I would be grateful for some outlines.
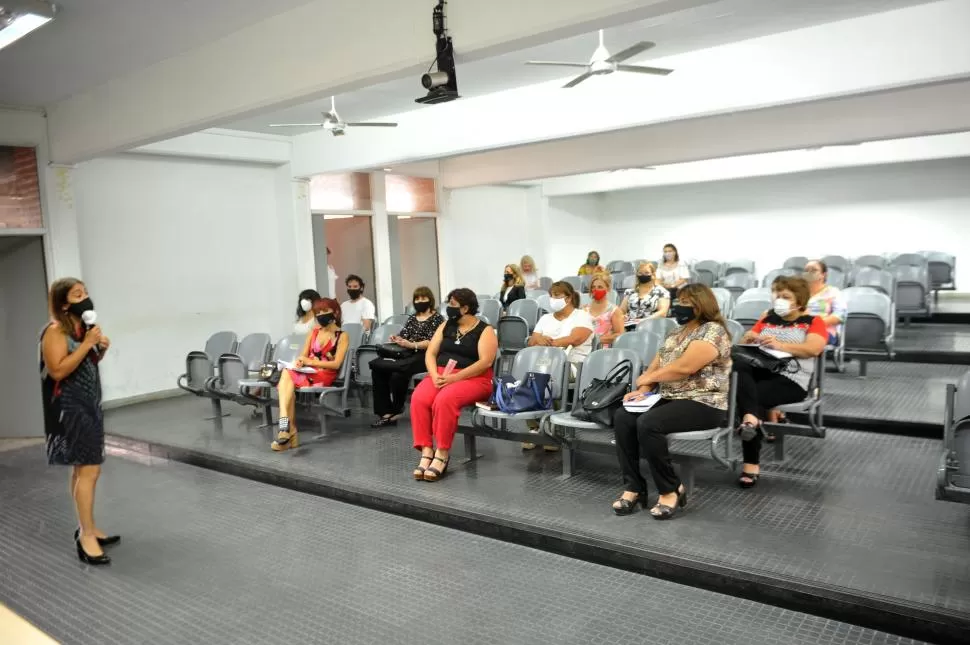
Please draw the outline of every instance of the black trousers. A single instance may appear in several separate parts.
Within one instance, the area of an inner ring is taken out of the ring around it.
[[[734,363],[734,370],[738,375],[738,393],[737,400],[739,413],[742,417],[748,413],[762,420],[766,418],[768,411],[780,405],[803,401],[807,395],[806,391],[793,381],[785,376],[739,363]],[[752,440],[742,442],[743,463],[756,465],[760,463],[760,457],[763,435],[760,429]]]
[[[416,361],[405,370],[390,370],[381,368],[381,360],[376,360],[371,363],[372,374],[373,404],[374,411],[377,416],[392,415],[399,415],[404,411],[408,389],[414,375],[426,371],[425,365],[423,360]]]
[[[678,490],[681,483],[673,467],[668,448],[667,434],[708,429],[720,426],[724,421],[727,412],[696,401],[662,399],[647,412],[639,414],[631,413],[622,408],[614,415],[614,427],[617,456],[623,477],[625,490],[643,495],[647,493],[647,484],[640,471],[641,454],[648,461],[654,482],[660,494],[669,494]]]

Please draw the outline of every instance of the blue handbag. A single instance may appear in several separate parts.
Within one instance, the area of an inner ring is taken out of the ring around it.
[[[513,377],[506,375],[496,377],[494,384],[494,401],[500,412],[508,414],[514,414],[524,412],[550,410],[553,404],[553,395],[551,385],[551,375],[539,372],[528,372],[520,382],[514,381]]]

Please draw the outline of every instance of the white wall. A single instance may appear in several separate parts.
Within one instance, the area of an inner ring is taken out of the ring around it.
[[[84,162],[74,173],[83,275],[113,348],[104,361],[102,374],[105,401],[173,389],[188,350],[201,349],[209,334],[229,328],[241,336],[253,332],[269,332],[275,339],[289,331],[299,286],[294,245],[294,219],[289,172],[272,166],[170,157],[123,155]]]
[[[542,273],[556,280],[569,275],[576,275],[579,267],[584,263],[590,251],[594,250],[598,251],[603,262],[609,259],[609,250],[614,244],[598,231],[601,226],[599,222],[604,212],[604,199],[602,195],[578,195],[547,199],[545,227],[548,247],[546,270]]]
[[[591,246],[598,248],[604,261],[614,259],[657,258],[666,242],[677,243],[683,258],[725,260],[742,257],[755,259],[759,275],[781,266],[785,258],[795,255],[819,256],[832,253],[853,257],[872,253],[938,250],[957,255],[957,283],[964,291],[970,287],[970,158],[833,170],[605,193],[601,218],[588,217],[584,224],[552,207],[567,198],[550,198],[550,230],[585,230]],[[573,241],[562,242],[557,235],[551,246],[554,258],[568,256],[572,261],[580,250]]]
[[[0,312],[0,365],[4,367],[0,375],[0,437],[43,436],[42,398],[38,367],[37,337],[48,317],[47,308],[47,283],[45,275],[43,240],[38,236],[25,237],[7,236],[0,239]]]
[[[458,287],[468,287],[479,293],[496,293],[502,281],[503,267],[509,263],[517,263],[524,254],[532,254],[540,274],[547,274],[547,233],[544,229],[544,202],[538,188],[503,186],[487,186],[444,191],[443,207],[439,222],[439,237],[442,285],[446,291]]]

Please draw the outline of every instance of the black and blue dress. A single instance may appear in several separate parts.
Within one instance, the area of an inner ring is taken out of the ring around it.
[[[45,364],[41,347],[39,363],[42,384],[44,416],[48,461],[52,465],[98,465],[104,462],[104,430],[101,403],[102,392],[98,364],[101,356],[93,349],[72,373],[60,381],[55,381],[50,375]],[[73,353],[81,344],[76,335],[68,335],[68,354]],[[44,334],[51,331],[53,325],[48,325],[41,334],[41,346]]]

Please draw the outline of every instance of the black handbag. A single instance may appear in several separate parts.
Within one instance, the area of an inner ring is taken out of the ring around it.
[[[416,355],[417,351],[413,349],[401,346],[395,343],[383,343],[385,344],[376,345],[376,350],[379,357],[393,359],[401,359]]]
[[[266,363],[261,366],[259,372],[259,379],[267,382],[271,385],[274,386],[278,385],[281,375],[281,371],[277,362],[270,363]]]
[[[765,370],[774,374],[779,374],[785,372],[794,372],[800,370],[800,365],[794,357],[779,358],[768,353],[757,347],[734,345],[731,354],[732,361],[737,364],[746,365],[753,368]]]
[[[612,426],[614,414],[622,406],[624,397],[630,390],[630,378],[632,370],[632,363],[628,360],[624,360],[619,363],[602,379],[593,379],[590,384],[580,395],[580,409],[573,412],[573,416],[582,420],[595,422],[602,425]]]

